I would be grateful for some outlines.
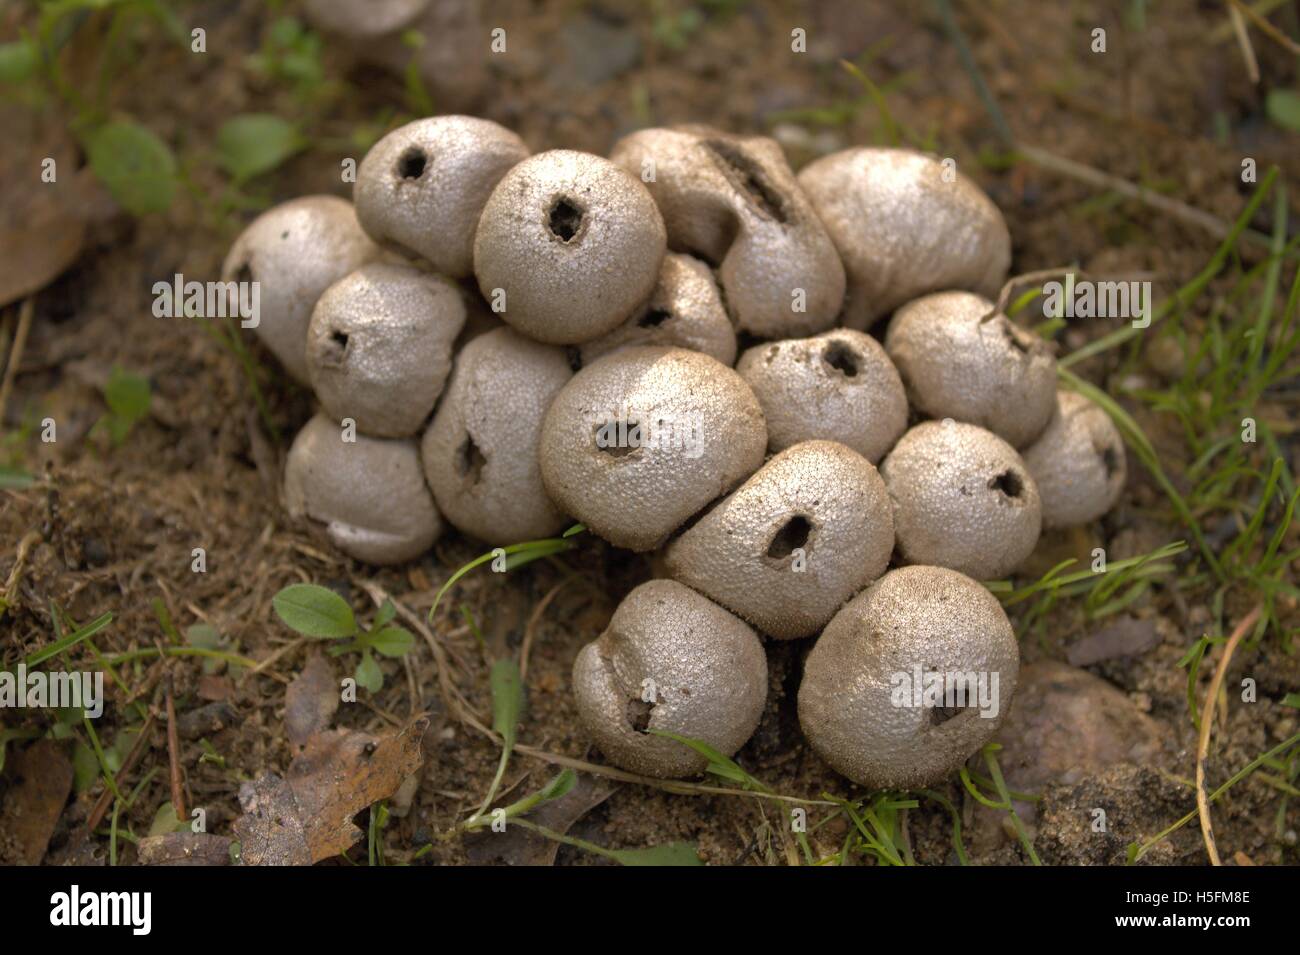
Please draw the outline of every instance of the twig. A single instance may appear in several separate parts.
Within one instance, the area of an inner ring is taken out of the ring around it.
[[[151,712],[141,729],[140,733],[115,777],[115,783],[122,783],[133,769],[147,747],[150,732],[155,721],[155,715]],[[92,835],[106,814],[110,801],[115,797],[111,789],[106,786],[87,817],[84,833],[87,838]]]
[[[1258,11],[1246,5],[1239,0],[1229,0],[1230,11],[1236,11],[1250,19],[1264,34],[1294,55],[1300,55],[1300,44],[1284,33],[1268,20]]]
[[[535,632],[543,614],[562,588],[568,584],[573,578],[565,577],[547,592],[534,608],[526,625],[520,651],[519,667],[521,685],[526,680],[527,671],[530,651]]]
[[[1258,85],[1260,78],[1258,63],[1240,8],[1230,0],[1226,0],[1230,22],[1244,60],[1248,76],[1253,85]]]
[[[13,344],[8,357],[3,380],[0,384],[0,423],[3,422],[8,399],[21,361],[32,322],[34,310],[34,295],[25,299],[20,307],[18,323]]]
[[[1218,867],[1222,864],[1217,849],[1213,832],[1205,776],[1205,764],[1208,754],[1212,720],[1213,705],[1219,694],[1227,668],[1237,645],[1258,619],[1261,613],[1261,605],[1256,605],[1248,615],[1240,621],[1229,638],[1208,689],[1202,709],[1203,718],[1201,723],[1196,758],[1196,797],[1201,829],[1211,864]]]
[[[186,812],[179,754],[180,750],[171,676],[169,675],[166,682],[165,701],[167,720],[167,733],[171,794],[174,811],[178,821],[185,821],[188,817]]]

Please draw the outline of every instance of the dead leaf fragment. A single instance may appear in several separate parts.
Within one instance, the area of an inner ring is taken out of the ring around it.
[[[554,864],[560,843],[519,826],[507,825],[504,832],[481,831],[466,838],[466,850],[470,863],[476,865],[549,866]],[[542,804],[527,816],[530,821],[564,835],[581,818],[610,797],[615,787],[604,779],[580,773],[573,788],[562,797]]]
[[[269,773],[241,786],[240,801],[245,813],[232,826],[241,843],[243,865],[308,865],[344,852],[359,840],[363,832],[351,821],[358,812],[393,794],[405,779],[422,765],[421,739],[430,721],[423,713],[394,735],[383,737],[347,730],[335,730],[316,734],[291,764],[285,779]]]
[[[314,736],[329,727],[340,704],[339,688],[332,666],[324,657],[317,655],[311,658],[286,690],[285,725],[288,738],[296,746],[303,746]]]
[[[5,772],[10,784],[0,807],[0,863],[35,866],[41,863],[56,825],[66,803],[73,783],[73,767],[61,744],[53,740],[40,739],[18,752],[11,752]]]
[[[232,839],[214,834],[183,831],[150,836],[140,839],[138,846],[139,864],[149,866],[201,866],[226,865],[230,862],[229,851]]]

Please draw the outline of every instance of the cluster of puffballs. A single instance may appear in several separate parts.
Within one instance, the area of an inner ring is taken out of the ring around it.
[[[797,709],[808,742],[833,768],[866,787],[917,787],[944,779],[991,738],[1009,707],[1020,663],[1015,632],[996,598],[979,582],[1010,574],[1032,553],[1043,527],[1086,524],[1113,507],[1126,477],[1123,444],[1107,414],[1078,394],[1058,390],[1052,345],[1010,321],[993,303],[1010,267],[1010,237],[1000,212],[975,184],[936,158],[907,149],[851,148],[816,160],[795,176],[776,141],[692,126],[645,129],[621,138],[608,158],[564,149],[533,154],[514,132],[478,117],[440,116],[400,126],[377,142],[358,167],[352,203],[323,195],[292,200],[261,214],[233,244],[223,278],[261,282],[260,337],[290,373],[313,388],[321,410],[299,433],[287,457],[283,493],[290,514],[316,523],[338,548],[369,564],[401,563],[424,554],[448,524],[493,546],[544,538],[577,521],[616,547],[656,554],[663,576],[634,588],[573,665],[573,690],[582,723],[606,759],[631,772],[669,779],[702,773],[706,758],[662,732],[695,739],[731,756],[756,730],[769,687],[763,641],[817,638],[806,656]],[[999,705],[915,705],[915,694],[897,694],[899,673],[992,675]],[[891,315],[882,343],[867,328]]]

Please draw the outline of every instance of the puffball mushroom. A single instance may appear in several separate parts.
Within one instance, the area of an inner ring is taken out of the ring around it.
[[[380,439],[357,434],[348,442],[340,425],[325,414],[318,414],[305,425],[293,442],[287,457],[284,484],[287,509],[293,518],[307,518],[318,524],[336,547],[358,560],[377,565],[402,563],[426,552],[442,531],[443,525],[424,480],[418,448],[413,440]]]
[[[474,243],[474,269],[483,296],[495,305],[501,299],[500,317],[528,337],[550,344],[578,344],[614,330],[646,303],[655,287],[667,244],[663,220],[650,194],[638,179],[602,157],[569,150],[553,150],[528,158],[510,169],[495,187],[480,217]]]
[[[718,268],[727,303],[739,329],[762,338],[780,338],[817,333],[831,326],[840,310],[845,288],[845,272],[832,242],[789,167],[778,143],[767,137],[737,137],[702,125],[639,130],[617,142],[610,158],[645,182],[663,214],[671,248],[698,256]]]
[[[441,513],[458,529],[489,543],[503,545],[550,536],[563,528],[566,519],[550,500],[543,485],[538,454],[543,417],[553,398],[573,375],[563,350],[531,341],[506,327],[475,337],[458,355],[448,386],[421,446],[425,473]]]
[[[312,310],[322,292],[336,281],[380,255],[380,250],[366,235],[358,223],[351,204],[334,196],[318,195],[289,200],[262,213],[235,239],[222,267],[222,282],[257,282],[259,287],[259,317],[254,331],[285,368],[300,382],[308,382],[305,341]]]
[[[618,606],[605,632],[579,652],[573,667],[573,686],[580,721],[608,761],[628,771],[659,778],[676,778],[697,775],[706,769],[708,760],[681,742],[649,732],[664,731],[702,741],[730,757],[753,735],[763,710],[767,691],[767,665],[762,645],[753,630],[740,619],[684,585],[668,580],[653,580],[635,588]]]
[[[540,453],[543,482],[556,505],[611,543],[635,551],[651,551],[699,510],[743,481],[762,464],[767,438],[762,409],[745,382],[732,370],[709,356],[683,349],[643,346],[615,351],[578,372],[553,400],[544,420]]]
[[[459,289],[446,279],[403,265],[377,261],[360,268],[329,287],[316,304],[308,331],[306,352],[311,383],[324,409],[338,421],[352,417],[361,431],[377,437],[407,437],[416,434],[431,414],[452,366],[452,346],[465,322],[465,308]]]
[[[653,345],[681,347],[708,354],[729,367],[735,363],[737,347],[736,336],[711,271],[704,263],[688,255],[670,253],[665,256],[657,284],[647,307],[612,331],[579,347],[581,360],[584,365],[618,348],[634,345]]]
[[[1041,529],[1040,493],[1023,460],[1010,445],[982,427],[948,420],[941,422],[923,422],[907,432],[881,464],[881,473],[894,504],[894,523],[898,548],[906,562],[951,568],[978,579],[993,579],[1013,571],[1035,548]]]
[[[1126,458],[1123,441],[1116,427],[1104,410],[1081,394],[1060,389],[1057,394],[1054,414],[1043,433],[1023,454],[1025,463],[1040,491],[1043,524],[1048,527],[1066,527],[1084,524],[1099,518],[1111,509],[1118,499],[1126,481]]]
[[[921,297],[899,309],[890,321],[884,346],[902,377],[913,406],[932,418],[949,417],[984,427],[1019,449],[1031,442],[1044,430],[1056,404],[1056,362],[1048,342],[1014,324],[987,299],[969,292],[942,292]]]
[[[743,352],[736,369],[754,391],[767,417],[770,451],[779,451],[808,439],[827,439],[841,442],[876,465],[907,428],[908,407],[902,379],[880,344],[868,334],[850,329],[835,329],[817,336],[758,345]]]
[[[899,306],[926,293],[946,289],[967,289],[994,299],[1005,280],[1010,262],[1010,236],[1001,212],[973,181],[933,156],[911,150],[861,147],[839,151],[808,164],[797,179],[835,244],[849,280],[842,324],[862,330]]]
[[[808,742],[825,761],[844,776],[871,789],[913,789],[943,781],[992,738],[1009,710],[1018,678],[1019,652],[1014,630],[996,598],[980,584],[953,570],[929,566],[912,566],[892,570],[844,606],[829,623],[807,658],[798,695],[798,716]],[[960,697],[958,678],[975,680]],[[936,700],[933,687],[942,691]]]
[[[304,7],[309,20],[320,29],[352,37],[378,37],[410,25],[424,10],[431,0],[369,0],[364,4],[358,4],[350,0],[305,0]]]
[[[665,560],[669,574],[741,616],[767,635],[783,639],[806,637],[820,630],[843,603],[886,570],[894,545],[892,506],[883,481],[872,464],[844,445],[829,441],[807,441],[781,452],[668,546]]]
[[[395,129],[377,142],[361,161],[353,191],[358,221],[375,242],[397,251],[422,257],[440,273],[456,278],[472,275],[475,229],[492,190],[509,169],[529,156],[529,149],[515,133],[491,121],[467,116],[450,115],[417,120]]]

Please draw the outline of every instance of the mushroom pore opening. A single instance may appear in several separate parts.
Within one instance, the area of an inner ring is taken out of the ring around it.
[[[858,356],[852,349],[839,342],[832,342],[824,351],[822,357],[826,365],[847,377],[852,378],[857,376],[860,368]]]
[[[458,450],[456,457],[456,464],[457,472],[471,485],[477,484],[481,478],[483,469],[487,462],[486,458],[471,436],[467,434],[465,440]]]
[[[638,326],[644,328],[650,328],[657,327],[661,325],[672,317],[672,313],[666,309],[656,308],[652,308],[645,313],[637,322]]]
[[[578,233],[582,226],[584,213],[582,209],[566,197],[560,197],[551,207],[548,218],[548,226],[553,235],[565,242],[571,241]]]
[[[626,418],[614,418],[597,424],[593,428],[593,440],[597,450],[616,458],[623,458],[639,450],[642,445],[641,425],[639,420]]]
[[[398,159],[397,172],[401,178],[410,180],[419,179],[425,170],[427,163],[427,157],[423,150],[416,147],[410,147],[404,151]]]
[[[1108,480],[1114,477],[1119,467],[1119,456],[1115,449],[1107,444],[1100,452],[1101,460]]]
[[[1013,470],[1008,469],[989,480],[988,486],[991,490],[995,490],[1010,498],[1019,498],[1024,491],[1024,483],[1020,476]]]
[[[787,222],[784,199],[778,190],[770,183],[761,167],[736,144],[723,140],[707,140],[702,145],[707,149],[731,184],[766,216],[783,224]]]
[[[774,559],[783,559],[792,555],[794,550],[805,547],[811,535],[813,527],[807,518],[802,515],[795,515],[788,519],[777,531],[770,542],[767,551],[767,556]]]
[[[633,698],[628,701],[626,708],[626,717],[629,724],[636,733],[648,734],[651,717],[656,703],[646,701],[639,698]]]

